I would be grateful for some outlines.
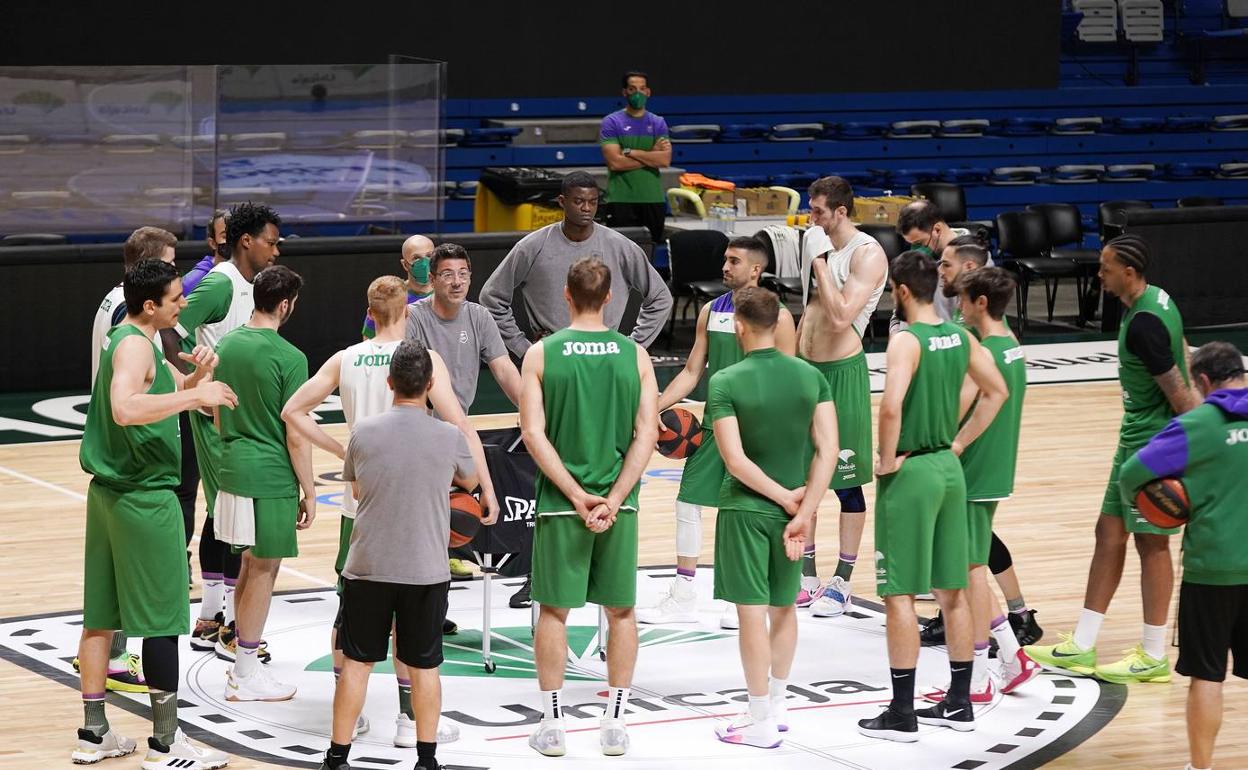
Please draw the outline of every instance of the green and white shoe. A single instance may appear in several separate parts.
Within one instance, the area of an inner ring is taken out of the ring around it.
[[[1134,649],[1124,651],[1127,656],[1118,662],[1096,667],[1094,676],[1108,682],[1123,684],[1134,682],[1156,682],[1163,683],[1171,681],[1171,672],[1168,657],[1155,658],[1147,654],[1139,644]]]
[[[1044,668],[1066,671],[1085,676],[1094,676],[1097,671],[1097,660],[1095,647],[1083,649],[1073,640],[1073,634],[1060,634],[1061,642],[1055,645],[1029,645],[1023,648],[1029,657]]]

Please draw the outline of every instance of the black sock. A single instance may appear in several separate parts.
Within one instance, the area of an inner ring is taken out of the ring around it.
[[[351,744],[337,744],[332,742],[326,754],[325,763],[329,768],[334,769],[346,764],[348,759],[349,753],[351,748]]]
[[[969,701],[973,665],[973,661],[960,662],[950,660],[951,680],[950,687],[946,699],[952,703],[964,703]]]
[[[915,668],[900,669],[896,668],[890,668],[893,696],[890,707],[894,712],[905,715],[913,714],[914,706]]]
[[[437,746],[436,742],[426,742],[418,741],[416,745],[418,758],[417,766],[430,769],[437,767],[436,756],[436,750]]]

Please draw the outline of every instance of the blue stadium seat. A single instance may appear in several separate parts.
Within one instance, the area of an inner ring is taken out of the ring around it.
[[[1248,162],[1234,161],[1219,164],[1217,176],[1224,179],[1248,179]]]
[[[1149,163],[1129,163],[1127,164],[1112,164],[1107,166],[1105,172],[1102,176],[1102,181],[1111,182],[1133,182],[1146,181],[1154,177],[1156,173],[1156,165]]]
[[[674,143],[708,143],[714,141],[721,132],[721,127],[716,124],[686,124],[669,127],[669,138]]]
[[[980,184],[986,181],[991,173],[990,169],[983,167],[957,167],[942,170],[941,177],[943,181],[951,182],[964,185]]]
[[[1164,129],[1166,120],[1162,117],[1150,116],[1129,116],[1112,118],[1108,124],[1109,130],[1119,133],[1147,133],[1158,132]]]
[[[887,133],[888,138],[929,138],[934,137],[941,127],[941,122],[934,120],[906,120],[892,122]]]
[[[851,121],[840,124],[839,138],[847,139],[870,138],[877,138],[882,136],[890,129],[890,123],[879,121]]]
[[[1046,117],[1013,117],[1002,119],[994,128],[994,133],[1009,136],[1016,136],[1039,135],[1047,133],[1052,125],[1052,120]]]
[[[724,124],[717,140],[722,143],[741,142],[752,142],[766,140],[771,130],[771,125],[758,123],[747,123],[743,124]]]
[[[1095,133],[1103,128],[1104,119],[1098,116],[1082,116],[1080,117],[1069,117],[1056,119],[1050,129],[1051,133],[1057,135],[1081,135]]]
[[[1219,131],[1243,131],[1248,130],[1248,114],[1234,114],[1230,115],[1215,116],[1212,120],[1211,125],[1212,130]]]
[[[466,129],[464,136],[459,143],[462,147],[494,147],[509,146],[513,138],[520,133],[522,129],[518,127],[488,127],[484,128],[474,128]]]
[[[1175,181],[1206,179],[1215,175],[1218,170],[1217,164],[1211,163],[1176,162],[1163,165],[1162,178]]]
[[[989,184],[996,185],[1024,185],[1035,184],[1042,172],[1041,166],[1004,166],[993,169],[989,178]]]
[[[1050,175],[1050,182],[1063,184],[1096,183],[1106,171],[1106,166],[1099,164],[1064,164],[1054,168]]]
[[[1172,132],[1194,132],[1207,130],[1210,126],[1210,118],[1201,116],[1171,116],[1166,118],[1165,123],[1165,130]]]
[[[835,140],[840,134],[840,126],[837,122],[822,122],[823,129],[817,138],[824,140]]]
[[[939,133],[941,137],[957,138],[962,137],[976,137],[983,136],[991,127],[991,122],[986,119],[956,119],[942,121]]]
[[[768,138],[773,141],[809,141],[819,138],[824,130],[824,125],[820,123],[787,123],[774,125],[769,132]]]

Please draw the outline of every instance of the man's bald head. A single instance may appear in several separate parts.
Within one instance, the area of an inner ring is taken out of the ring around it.
[[[434,250],[435,246],[431,239],[423,235],[413,235],[403,243],[401,252],[402,258],[406,261],[410,261],[417,255],[428,256]]]

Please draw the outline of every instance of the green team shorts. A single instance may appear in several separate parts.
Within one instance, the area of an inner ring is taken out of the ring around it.
[[[340,516],[339,537],[339,545],[335,563],[335,573],[339,576],[336,585],[336,592],[341,596],[343,588],[341,574],[347,559],[351,535],[355,520],[344,515]]]
[[[802,561],[789,559],[785,552],[783,534],[789,518],[752,511],[726,509],[718,511],[715,540],[714,598],[742,605],[765,605],[784,608],[794,604],[800,585]]]
[[[724,463],[717,446],[713,431],[708,425],[704,425],[701,444],[695,453],[685,461],[677,497],[677,501],[693,505],[708,507],[718,507],[720,492],[726,471]]]
[[[299,499],[298,494],[286,497],[253,499],[255,522],[255,545],[243,547],[234,547],[235,552],[249,551],[254,558],[275,559],[298,556],[298,550],[296,528],[299,512],[298,507]]]
[[[638,556],[637,512],[621,510],[611,528],[602,533],[592,533],[578,515],[538,515],[532,547],[531,598],[540,604],[561,608],[576,608],[591,603],[607,607],[630,607],[635,606]]]
[[[972,567],[988,564],[991,545],[993,518],[999,501],[967,501],[967,518],[969,563]]]
[[[1102,502],[1101,514],[1121,518],[1128,533],[1136,533],[1170,535],[1179,534],[1180,528],[1160,528],[1148,522],[1133,505],[1128,508],[1124,507],[1118,482],[1120,466],[1123,462],[1142,448],[1142,445],[1127,447],[1120,444],[1116,449],[1109,478]]]
[[[216,496],[220,487],[218,470],[221,466],[223,447],[220,437],[212,420],[197,411],[190,411],[189,416],[198,467],[204,493],[207,516],[213,518]]]
[[[821,372],[831,389],[837,419],[839,438],[839,455],[836,469],[828,489],[844,489],[868,484],[872,479],[873,452],[869,371],[865,353],[860,351],[857,355],[834,362],[808,362]]]
[[[88,487],[85,547],[84,627],[90,629],[120,629],[132,637],[180,636],[189,633],[187,572],[183,518],[177,498],[172,489],[121,492],[92,481]]]
[[[968,586],[968,536],[965,482],[959,459],[949,449],[907,457],[896,473],[879,478],[875,513],[876,579],[879,596],[928,594],[932,589],[962,589]]]

